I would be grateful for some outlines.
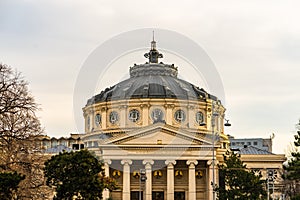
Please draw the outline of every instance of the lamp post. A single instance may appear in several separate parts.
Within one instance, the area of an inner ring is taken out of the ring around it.
[[[211,120],[212,119],[211,123],[212,127],[212,171],[213,169],[212,173],[212,177],[213,181],[212,179],[213,196],[213,200],[217,199],[216,198],[215,191],[215,130],[214,132],[215,126],[215,118],[218,117],[218,113],[215,112],[214,107],[214,105],[212,111],[213,111]]]
[[[211,183],[213,190],[213,200],[216,200],[215,183],[215,131],[216,119],[219,115],[219,114],[215,109],[215,105],[213,101],[212,106],[212,114],[211,118],[212,136],[212,171],[212,183]],[[228,119],[227,121],[225,118],[226,124],[225,122],[224,126],[231,126]],[[203,121],[204,122],[200,123],[200,126],[203,126],[207,124]]]
[[[142,187],[141,189],[142,182],[145,182],[147,180],[146,173],[145,169],[140,169],[140,173],[139,184],[140,189],[139,192],[139,200],[142,200],[142,197],[141,193]]]

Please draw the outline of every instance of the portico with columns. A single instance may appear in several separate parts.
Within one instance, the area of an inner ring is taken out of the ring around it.
[[[110,193],[105,189],[103,193],[103,198],[107,200],[110,196],[113,199],[133,200],[138,199],[140,194],[142,200],[162,199],[169,200],[185,200],[212,199],[212,189],[211,185],[212,181],[212,144],[210,138],[197,135],[192,136],[185,131],[173,127],[164,123],[156,123],[142,129],[136,130],[129,133],[123,134],[103,140],[99,144],[100,148],[90,148],[103,159],[105,172],[106,175],[115,179],[120,187],[119,189]],[[214,145],[216,158],[222,160],[222,154],[227,150],[219,143]],[[140,182],[140,169],[144,170],[147,178],[144,182]],[[215,175],[217,171],[215,167]]]

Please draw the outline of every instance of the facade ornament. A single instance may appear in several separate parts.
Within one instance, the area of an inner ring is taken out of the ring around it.
[[[151,105],[148,103],[143,103],[139,105],[141,106],[139,107],[144,108],[149,108]]]
[[[195,172],[195,176],[199,179],[203,177],[203,171],[201,170],[199,170]]]
[[[159,177],[160,179],[163,175],[161,170],[156,170],[153,172],[153,176],[158,179]]]
[[[133,172],[133,177],[137,179],[140,177],[140,172],[136,170],[134,171]]]
[[[112,172],[112,176],[115,178],[119,178],[121,176],[121,172],[119,170],[115,170]]]
[[[104,112],[108,110],[108,108],[106,107],[101,107],[101,112]]]
[[[182,178],[183,174],[183,171],[181,170],[176,170],[175,173],[175,177]]]

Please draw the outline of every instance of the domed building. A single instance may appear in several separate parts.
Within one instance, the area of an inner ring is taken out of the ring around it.
[[[215,165],[223,162],[223,155],[229,148],[228,136],[224,132],[224,121],[225,109],[218,98],[208,93],[204,90],[184,80],[178,78],[178,68],[171,64],[164,64],[158,60],[164,56],[156,48],[156,42],[152,40],[150,52],[144,55],[148,60],[148,62],[130,67],[130,78],[104,90],[87,101],[83,111],[85,122],[85,133],[81,137],[85,147],[103,159],[106,175],[116,179],[120,188],[114,192],[104,191],[104,199],[108,198],[128,200],[133,199],[159,200],[206,199],[213,199],[212,182],[217,183],[218,177]]]

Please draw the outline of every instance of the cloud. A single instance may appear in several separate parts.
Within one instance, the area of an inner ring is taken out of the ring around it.
[[[202,1],[194,0],[185,2],[179,1],[143,1],[139,0],[119,1],[76,1],[46,0],[42,1],[32,0],[19,1],[15,0],[1,0],[0,5],[0,41],[1,61],[18,68],[30,82],[30,86],[44,108],[42,116],[47,131],[49,135],[75,130],[70,107],[75,79],[82,64],[92,50],[104,41],[119,33],[130,30],[147,27],[153,27],[174,30],[189,37],[202,45],[214,62],[222,78],[227,98],[227,114],[233,125],[228,131],[234,133],[236,137],[254,135],[267,137],[271,130],[277,130],[277,138],[285,138],[290,131],[300,115],[298,103],[300,96],[298,92],[300,83],[299,52],[300,44],[298,20],[300,16],[298,10],[300,2],[291,0],[285,1],[240,1],[236,0],[222,1]],[[54,114],[61,114],[61,119],[56,119]],[[179,72],[186,68],[179,66]],[[192,82],[197,79],[191,76]],[[114,84],[107,82],[108,86]],[[65,124],[60,122],[66,120]]]

